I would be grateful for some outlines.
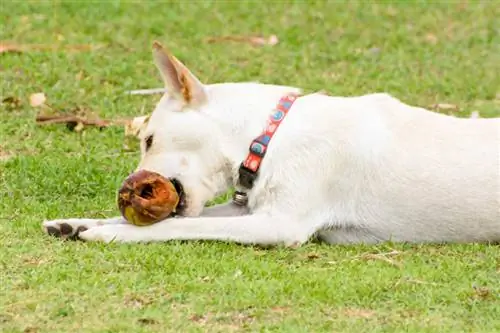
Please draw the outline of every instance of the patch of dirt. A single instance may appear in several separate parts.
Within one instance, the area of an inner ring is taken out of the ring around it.
[[[271,312],[277,314],[283,314],[289,311],[290,309],[289,307],[283,306],[277,306],[272,308],[271,307]]]
[[[36,257],[29,256],[22,258],[22,261],[25,265],[30,266],[35,266],[37,267],[51,262],[51,260],[47,258],[42,258]]]
[[[123,304],[127,307],[138,309],[142,309],[148,306],[153,304],[159,300],[163,300],[171,298],[170,296],[162,290],[151,290],[143,294],[131,294],[124,297]]]
[[[348,309],[344,309],[340,312],[345,316],[349,317],[364,318],[370,318],[375,316],[376,312],[372,310],[368,309],[356,308],[346,308]]]
[[[11,316],[6,314],[1,314],[0,312],[0,323],[4,323],[8,322],[12,320]]]
[[[189,317],[189,320],[197,323],[203,325],[207,323],[209,316],[213,315],[210,313],[209,313],[204,315],[196,314],[195,314]]]
[[[131,308],[137,309],[141,309],[153,303],[153,299],[149,298],[151,297],[135,295],[130,295],[132,296],[127,296],[124,301],[124,305]]]
[[[0,162],[5,161],[13,157],[13,155],[3,150],[1,146],[0,147]]]
[[[490,288],[482,286],[473,286],[473,293],[472,297],[473,299],[484,300],[491,300],[496,299],[495,294]]]
[[[239,329],[240,328],[249,325],[253,322],[255,318],[255,314],[253,313],[251,308],[243,310],[220,313],[214,313],[210,312],[203,314],[194,314],[189,317],[189,320],[194,322],[202,326],[211,327],[224,327],[225,330]]]
[[[5,108],[8,111],[19,110],[22,106],[22,102],[18,97],[14,96],[9,96],[2,99],[2,104]]]

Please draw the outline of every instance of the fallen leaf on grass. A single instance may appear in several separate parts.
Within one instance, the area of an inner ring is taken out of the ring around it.
[[[137,320],[140,324],[145,325],[150,325],[156,324],[160,323],[156,320],[152,318],[140,318]]]
[[[149,119],[149,116],[138,116],[140,117],[135,117],[131,120],[125,123],[125,136],[129,136],[138,137],[140,133],[140,132],[144,127]]]
[[[276,45],[279,41],[277,36],[274,34],[266,38],[261,36],[240,36],[236,35],[222,36],[209,37],[204,40],[208,43],[223,42],[227,41],[238,42],[248,43],[255,46],[263,46],[267,45],[272,46]]]
[[[313,253],[315,252],[307,254],[307,258],[311,260],[320,258],[320,255],[317,253]]]
[[[44,93],[35,93],[30,95],[30,104],[32,107],[36,107],[40,106],[45,103],[46,99],[46,97]]]

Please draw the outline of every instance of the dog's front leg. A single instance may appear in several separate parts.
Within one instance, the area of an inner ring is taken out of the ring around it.
[[[44,221],[42,224],[42,229],[50,235],[58,237],[67,238],[76,238],[80,232],[86,231],[86,230],[106,225],[124,224],[128,222],[121,216],[116,217],[101,219],[79,218],[58,219],[54,220]]]
[[[123,217],[119,216],[115,217],[103,219],[79,218],[74,218],[60,219],[45,221],[42,224],[42,229],[50,235],[65,238],[76,238],[80,232],[86,231],[86,230],[107,225],[124,224],[128,223]],[[234,204],[232,201],[227,203],[221,204],[205,208],[202,213],[202,216],[239,216],[248,214],[248,209]]]
[[[309,229],[295,221],[286,217],[272,217],[265,215],[244,215],[246,216],[183,218],[176,218],[168,219],[147,227],[139,227],[128,224],[122,224],[106,225],[90,229],[79,234],[79,238],[89,241],[119,242],[123,243],[142,242],[160,242],[174,240],[211,240],[235,242],[244,244],[273,245],[284,244],[288,246],[301,244],[307,241],[311,235]]]

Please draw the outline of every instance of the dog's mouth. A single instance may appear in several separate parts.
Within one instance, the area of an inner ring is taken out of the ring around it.
[[[179,198],[179,201],[176,208],[171,214],[171,216],[182,215],[186,208],[186,194],[184,190],[184,188],[182,184],[178,179],[174,178],[169,178],[169,180],[173,185],[174,186],[176,191]]]

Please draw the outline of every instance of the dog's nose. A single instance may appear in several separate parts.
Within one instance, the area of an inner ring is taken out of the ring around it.
[[[126,220],[133,224],[143,226],[155,223],[168,217],[175,209],[179,202],[179,196],[174,185],[170,180],[155,172],[144,170],[140,170],[131,174],[126,178],[118,192],[118,206],[122,214]]]

